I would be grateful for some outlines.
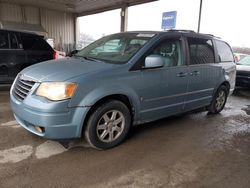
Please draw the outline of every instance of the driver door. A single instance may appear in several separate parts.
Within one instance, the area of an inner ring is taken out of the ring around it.
[[[181,38],[165,39],[154,48],[148,55],[159,55],[163,57],[165,62],[164,66],[160,68],[150,69],[143,69],[141,73],[142,75],[142,95],[141,108],[140,115],[142,119],[152,120],[157,119],[179,113],[183,111],[188,82],[188,68],[184,59],[183,52],[183,44]]]

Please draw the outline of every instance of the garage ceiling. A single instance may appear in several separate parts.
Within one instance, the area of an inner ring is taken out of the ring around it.
[[[21,5],[30,6],[34,6],[38,7],[43,8],[58,10],[68,12],[72,12],[78,14],[78,16],[82,16],[101,12],[115,9],[120,8],[124,6],[129,6],[136,5],[149,2],[158,1],[156,0],[0,0],[0,2],[13,3]]]

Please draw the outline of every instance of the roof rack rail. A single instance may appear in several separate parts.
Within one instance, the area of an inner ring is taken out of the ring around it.
[[[216,36],[212,34],[203,33],[201,34],[206,35],[219,39],[221,39],[221,37]]]
[[[207,35],[209,36],[216,37],[212,34],[202,33],[203,35]]]
[[[178,29],[171,29],[166,31],[172,31],[183,32],[192,33],[196,33],[196,32],[192,30]]]

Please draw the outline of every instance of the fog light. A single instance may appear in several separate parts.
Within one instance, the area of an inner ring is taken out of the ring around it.
[[[40,133],[44,133],[44,127],[36,126],[34,125],[35,130]]]

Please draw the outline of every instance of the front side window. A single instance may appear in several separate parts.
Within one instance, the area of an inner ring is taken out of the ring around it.
[[[184,62],[183,61],[181,54],[181,47],[180,40],[173,40],[169,39],[162,42],[152,51],[150,55],[159,55],[163,57],[165,62],[164,67],[182,66]]]
[[[222,41],[216,40],[215,41],[219,57],[219,61],[222,62],[234,62],[234,57],[232,52],[231,49],[228,44]]]
[[[4,32],[0,32],[0,49],[9,49],[8,34],[9,33]]]
[[[77,53],[75,56],[100,60],[108,63],[121,64],[125,63],[137,53],[153,36],[154,35],[143,35],[136,33],[119,33],[121,34],[117,34],[104,37],[94,42]]]
[[[215,62],[214,49],[212,44],[212,40],[207,39],[193,38],[187,38],[189,50],[190,63],[191,65],[202,64],[213,63]]]

